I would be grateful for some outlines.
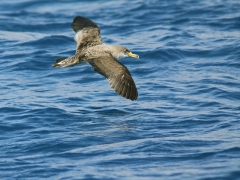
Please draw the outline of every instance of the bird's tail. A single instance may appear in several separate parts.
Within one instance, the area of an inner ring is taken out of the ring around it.
[[[61,68],[73,66],[79,63],[79,59],[75,56],[70,56],[72,57],[64,58],[57,58],[52,66],[52,67],[57,68]]]

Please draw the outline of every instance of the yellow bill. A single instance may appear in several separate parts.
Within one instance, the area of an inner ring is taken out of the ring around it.
[[[128,55],[130,57],[139,59],[139,55],[135,54],[134,54],[131,52],[129,52]]]

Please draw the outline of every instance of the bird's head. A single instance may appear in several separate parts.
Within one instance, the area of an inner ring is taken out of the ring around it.
[[[112,49],[112,53],[113,57],[116,57],[114,58],[118,59],[126,57],[130,57],[139,59],[139,55],[135,54],[134,54],[127,48],[123,46],[111,46],[114,47],[110,49]]]

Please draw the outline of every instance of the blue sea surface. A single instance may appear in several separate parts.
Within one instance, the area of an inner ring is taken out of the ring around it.
[[[0,179],[57,179],[61,180],[90,179],[157,180],[161,179],[172,180],[240,180],[240,0],[215,0],[211,1],[179,0],[174,1],[164,0],[105,1],[97,0],[88,1],[72,0],[68,1],[22,0],[0,0],[0,7]],[[139,97],[134,102],[121,97],[112,90],[104,77],[93,71],[89,64],[67,68],[57,69],[51,67],[56,58],[73,56],[77,47],[73,39],[75,32],[70,28],[74,17],[81,15],[90,19],[99,25],[104,43],[123,45],[140,56],[140,59],[126,58],[120,60],[130,71],[138,89]]]

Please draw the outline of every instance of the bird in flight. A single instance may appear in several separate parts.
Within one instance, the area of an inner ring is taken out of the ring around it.
[[[80,16],[74,17],[71,27],[76,33],[74,39],[77,45],[76,52],[73,56],[66,58],[57,58],[52,67],[57,68],[71,67],[80,63],[83,61],[88,61],[92,66],[94,71],[96,71],[107,79],[111,87],[120,95],[125,98],[133,101],[138,98],[138,92],[134,81],[129,71],[126,66],[125,66],[117,60],[121,58],[128,57],[139,58],[138,54],[133,54],[130,50],[123,46],[115,45],[108,45],[103,42],[100,35],[100,28],[95,23],[88,19]]]

